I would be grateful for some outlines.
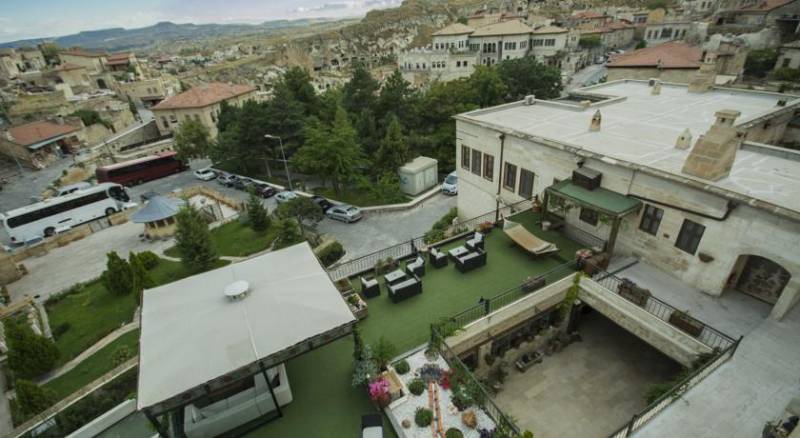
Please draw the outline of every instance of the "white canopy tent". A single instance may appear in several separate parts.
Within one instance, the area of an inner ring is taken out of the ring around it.
[[[201,397],[210,389],[246,377],[350,333],[355,318],[307,243],[303,243],[145,291],[143,297],[137,406],[152,417],[177,409]],[[230,297],[225,289],[237,282],[240,287],[243,280],[249,285],[246,295]]]

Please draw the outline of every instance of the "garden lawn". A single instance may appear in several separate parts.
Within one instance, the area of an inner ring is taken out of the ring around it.
[[[133,294],[123,295],[115,295],[107,291],[100,280],[95,280],[86,284],[75,292],[67,294],[54,303],[46,305],[50,324],[53,331],[57,333],[60,325],[68,324],[69,328],[62,334],[56,337],[56,344],[61,354],[57,366],[67,362],[119,327],[132,321],[135,310],[138,304]]]
[[[162,259],[160,259],[158,265],[150,271],[151,278],[153,279],[155,285],[158,286],[166,284],[191,276],[193,274],[186,270],[180,262]],[[229,260],[218,260],[212,268],[213,269],[225,266],[231,263]]]
[[[374,195],[374,194],[365,190],[353,187],[349,188],[345,188],[341,194],[336,194],[332,188],[324,187],[326,188],[318,188],[314,189],[315,194],[321,195],[327,198],[352,205],[361,207],[408,202],[411,199],[403,194],[401,200],[383,199]]]
[[[124,334],[92,355],[87,358],[70,371],[50,381],[42,386],[54,391],[58,400],[62,399],[111,371],[116,366],[113,362],[113,355],[116,350],[126,345],[134,356],[138,354],[139,334],[139,329]]]
[[[267,249],[270,246],[277,235],[277,227],[271,227],[263,232],[257,232],[248,226],[239,222],[237,219],[210,230],[211,238],[214,246],[220,256],[242,257],[251,255]],[[176,247],[171,247],[164,252],[167,256],[180,258],[180,253]]]

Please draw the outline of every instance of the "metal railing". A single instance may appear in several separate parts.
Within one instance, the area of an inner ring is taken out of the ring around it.
[[[577,268],[577,262],[573,260],[565,263],[535,277],[531,277],[521,284],[498,294],[490,298],[484,299],[479,303],[451,317],[446,318],[441,321],[442,326],[445,332],[449,333],[453,330],[462,328],[475,321],[497,311],[506,306],[535,291],[575,273]]]
[[[733,338],[712,327],[707,324],[700,321],[703,325],[702,330],[696,339],[712,349],[717,350],[724,350],[737,341]],[[669,304],[649,294],[641,307],[649,313],[670,324],[670,317],[676,312],[681,312],[680,310]],[[593,275],[592,279],[608,291],[624,297],[621,293],[621,285],[626,281],[610,273],[601,270]]]
[[[740,338],[729,345],[723,350],[719,352],[701,366],[692,371],[688,376],[679,382],[668,391],[639,412],[633,415],[630,421],[618,430],[610,435],[610,438],[624,438],[628,437],[641,428],[689,390],[701,381],[733,356],[742,338]]]
[[[416,254],[419,249],[425,246],[424,236],[418,236],[403,242],[337,265],[328,269],[328,276],[334,281],[346,278],[372,270],[377,262],[389,258],[400,260]],[[473,218],[458,222],[453,225],[454,235],[440,242],[427,245],[429,247],[441,245],[454,239],[460,238],[467,233],[472,232],[479,224],[487,222],[494,224],[498,215],[506,216],[520,212],[530,207],[530,198],[519,202],[501,207]]]
[[[461,360],[458,356],[446,343],[444,339],[435,326],[431,326],[431,337],[438,338],[439,352],[450,367],[468,380],[466,384],[470,388],[474,389],[470,394],[475,402],[495,423],[496,427],[494,436],[502,436],[511,438],[520,436],[520,431],[518,427],[494,402],[491,395],[486,389]]]

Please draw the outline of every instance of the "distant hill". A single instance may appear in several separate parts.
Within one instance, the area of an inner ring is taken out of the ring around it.
[[[321,18],[319,19],[277,20],[254,24],[178,24],[170,22],[161,22],[152,26],[132,29],[114,28],[82,32],[70,35],[48,38],[37,38],[0,43],[0,48],[32,46],[42,42],[54,42],[63,47],[79,46],[85,48],[115,51],[145,47],[158,42],[197,39],[209,37],[225,37],[261,33],[269,31],[294,27],[304,27],[312,24],[334,20]]]

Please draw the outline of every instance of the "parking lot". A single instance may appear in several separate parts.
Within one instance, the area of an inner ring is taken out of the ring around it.
[[[23,262],[31,273],[8,286],[14,300],[26,295],[39,296],[43,299],[76,283],[96,278],[105,270],[106,252],[115,251],[125,256],[130,251],[152,250],[157,252],[172,245],[170,241],[154,242],[142,241],[138,236],[143,230],[140,224],[127,223],[105,229],[86,238],[38,257],[29,258]],[[456,205],[456,198],[439,194],[410,209],[385,213],[367,213],[360,221],[349,224],[325,218],[318,224],[318,232],[331,236],[342,243],[347,252],[345,259],[356,258],[423,234],[429,229],[432,224]],[[246,192],[221,185],[214,180],[208,181],[198,180],[190,170],[128,188],[133,201],[139,202],[141,195],[150,192],[165,194],[191,186],[202,185],[244,202],[248,196]],[[264,200],[264,205],[272,212],[277,206],[274,196]],[[192,170],[207,166],[208,162],[203,160],[192,163]],[[4,195],[0,192],[0,201]]]

